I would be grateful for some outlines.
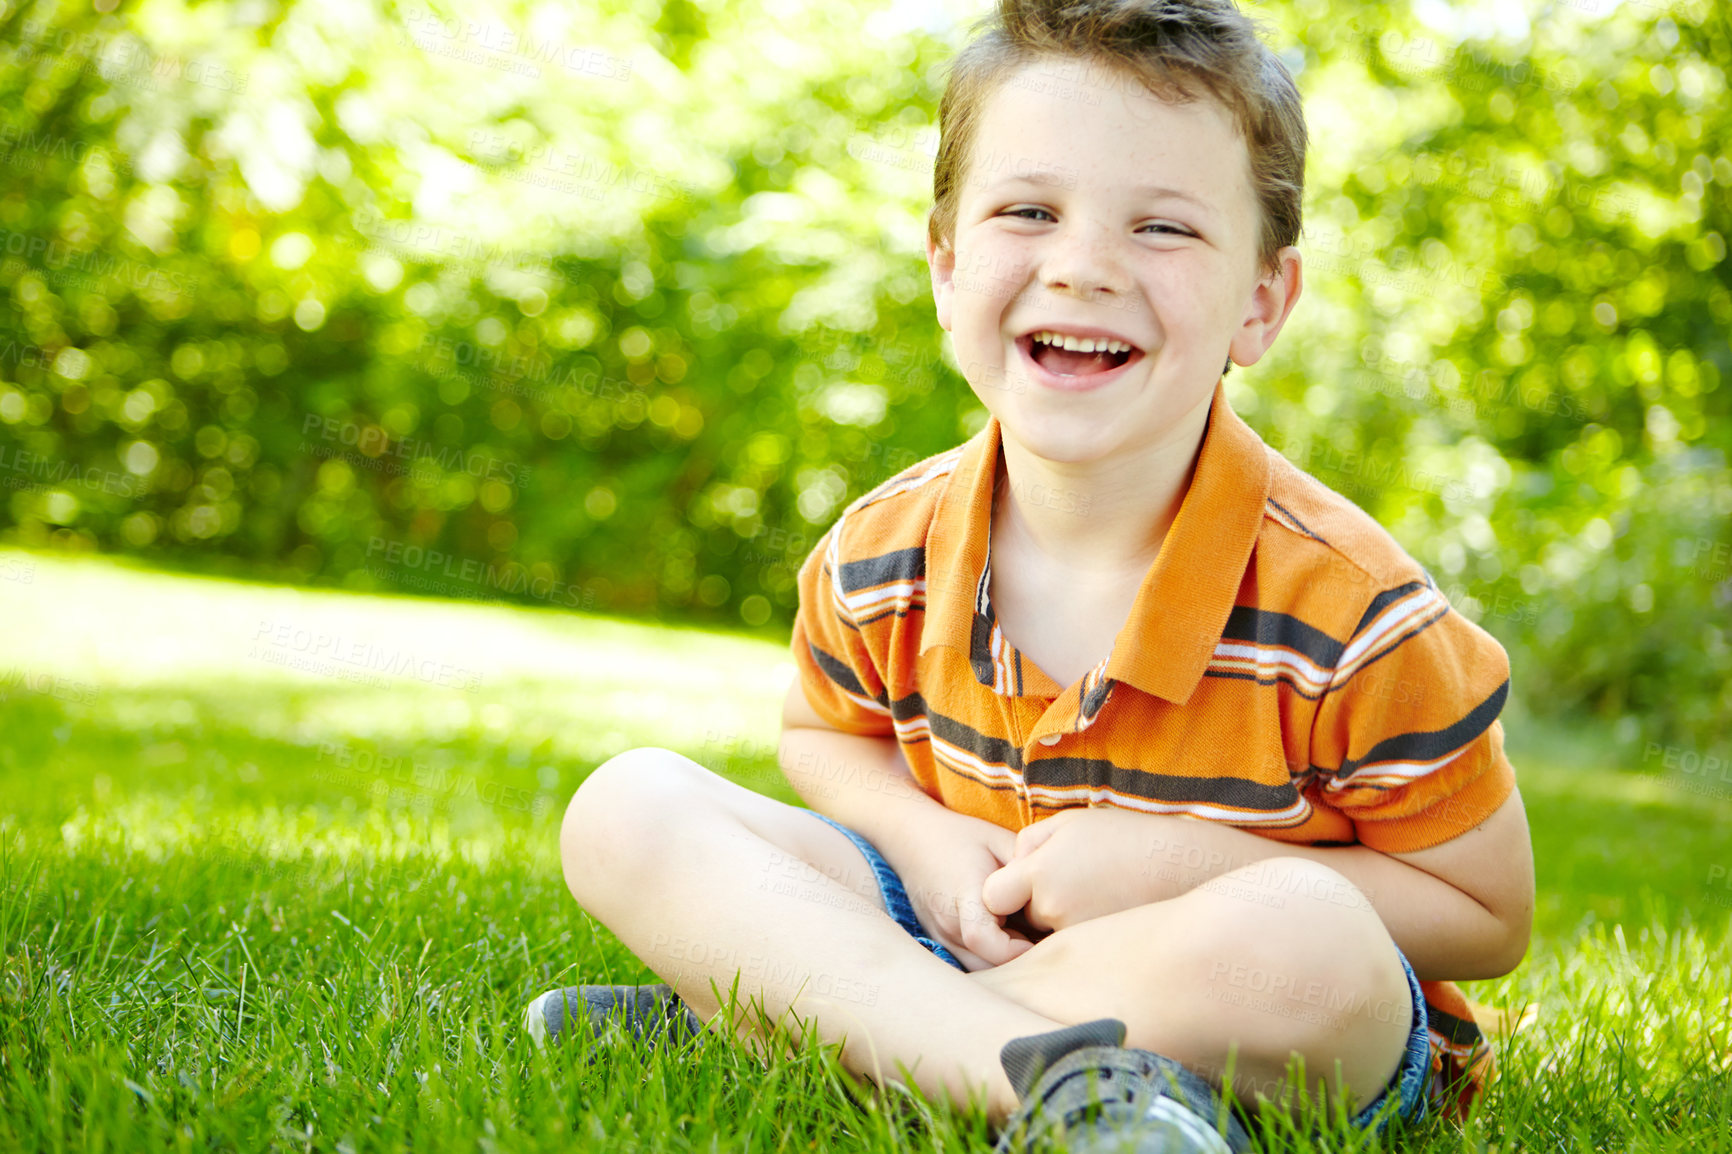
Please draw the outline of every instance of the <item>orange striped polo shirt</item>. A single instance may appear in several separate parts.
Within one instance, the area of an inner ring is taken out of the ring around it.
[[[950,808],[1015,830],[1068,807],[1102,805],[1221,821],[1280,841],[1317,846],[1360,843],[1387,853],[1432,848],[1482,823],[1514,790],[1498,717],[1509,690],[1507,654],[1490,635],[1452,609],[1429,575],[1368,515],[1269,448],[1231,409],[1218,382],[1190,487],[1109,654],[1075,684],[1061,687],[1021,653],[999,627],[989,595],[992,499],[1004,469],[996,417],[964,443],[903,470],[848,504],[800,568],[792,651],[806,695],[819,715],[843,732],[895,737],[921,788]],[[1491,1055],[1458,989],[1448,982],[1425,982],[1439,1081],[1466,1073],[1475,1093],[1491,1074]]]

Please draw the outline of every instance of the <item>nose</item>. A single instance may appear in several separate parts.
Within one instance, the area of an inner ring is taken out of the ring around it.
[[[1053,292],[1068,292],[1087,300],[1102,295],[1120,297],[1130,289],[1130,280],[1117,248],[1118,241],[1107,226],[1089,221],[1073,219],[1048,237],[1049,247],[1039,268],[1042,286]]]

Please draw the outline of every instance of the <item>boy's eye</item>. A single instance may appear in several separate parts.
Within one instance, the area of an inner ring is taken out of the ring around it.
[[[1184,237],[1195,237],[1195,233],[1185,226],[1171,222],[1159,221],[1143,226],[1143,230],[1153,230],[1161,234]],[[1035,219],[1029,214],[1036,214],[1050,218],[1052,214],[1046,209],[1034,206],[1021,206],[1004,210],[1001,215],[1030,219]]]

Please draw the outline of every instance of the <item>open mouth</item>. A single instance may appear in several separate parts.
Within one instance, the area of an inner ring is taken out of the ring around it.
[[[1141,351],[1125,342],[1102,338],[1080,338],[1064,336],[1050,331],[1037,331],[1018,338],[1018,343],[1026,355],[1043,369],[1056,376],[1087,376],[1112,371],[1143,355]]]

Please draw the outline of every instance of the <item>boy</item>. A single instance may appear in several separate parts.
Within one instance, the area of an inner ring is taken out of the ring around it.
[[[717,1016],[719,989],[813,1021],[848,1069],[884,1086],[899,1069],[930,1094],[983,1100],[1005,1150],[1061,1138],[1075,1149],[1244,1150],[1247,1133],[1225,1105],[1275,1099],[1291,1062],[1346,1100],[1357,1126],[1465,1108],[1490,1075],[1490,1055],[1453,980],[1509,972],[1525,954],[1533,900],[1531,849],[1499,722],[1509,664],[1494,640],[1451,610],[1424,571],[1363,513],[1271,452],[1226,404],[1222,365],[1260,360],[1297,302],[1304,126],[1291,77],[1225,0],[1002,0],[996,24],[961,53],[944,96],[928,252],[939,319],[989,420],[967,443],[908,468],[849,505],[803,564],[780,761],[810,812],[767,800],[668,750],[633,749],[601,765],[574,796],[561,836],[572,894],[673,987],[580,987],[537,998],[527,1022],[538,1040],[578,1013],[689,1032]]]

